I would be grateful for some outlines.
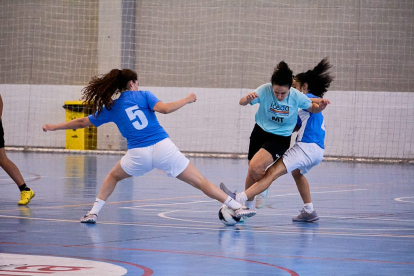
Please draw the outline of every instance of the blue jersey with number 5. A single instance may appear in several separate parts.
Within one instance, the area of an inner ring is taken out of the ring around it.
[[[97,127],[108,122],[112,122],[116,124],[123,137],[125,137],[127,141],[127,149],[145,147],[153,145],[169,136],[159,123],[153,110],[154,106],[159,100],[155,95],[148,91],[124,91],[109,110],[104,107],[102,112],[96,117],[96,113],[88,116],[91,123]]]

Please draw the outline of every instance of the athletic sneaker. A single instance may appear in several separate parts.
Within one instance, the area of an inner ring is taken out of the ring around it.
[[[237,218],[241,218],[245,219],[254,216],[257,212],[256,210],[248,208],[244,206],[243,206],[238,209],[235,210],[235,214]]]
[[[261,209],[261,208],[265,207],[267,201],[268,189],[265,190],[265,191],[257,195],[256,194],[255,201],[255,206],[257,209]]]
[[[98,215],[96,214],[94,214],[89,212],[84,216],[80,219],[81,224],[82,223],[88,223],[95,224],[97,220]]]
[[[308,213],[304,210],[306,209],[302,209],[300,214],[292,219],[292,221],[297,222],[313,222],[319,220],[319,218],[316,212],[316,211],[311,212],[313,213]]]
[[[220,183],[220,189],[223,191],[229,196],[235,200],[236,200],[236,190],[235,192],[231,192],[225,185],[224,183]]]
[[[35,195],[35,194],[31,188],[29,191],[24,190],[22,191],[21,192],[21,199],[22,200],[18,201],[18,205],[27,205]]]

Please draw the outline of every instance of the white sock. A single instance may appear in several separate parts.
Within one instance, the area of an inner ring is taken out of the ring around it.
[[[246,202],[248,198],[247,197],[245,193],[246,192],[242,192],[240,193],[236,193],[236,201],[242,204]]]
[[[233,199],[229,196],[228,196],[227,200],[223,203],[226,205],[230,208],[236,210],[234,209],[238,209],[242,207],[242,205],[240,203]]]
[[[245,206],[250,209],[254,209],[255,205],[254,199],[253,201],[247,201],[245,202]]]
[[[313,204],[311,203],[305,203],[304,206],[304,210],[308,213],[310,214],[311,213],[314,211]]]
[[[106,202],[98,198],[96,198],[95,202],[90,212],[91,213],[96,214],[100,213],[99,212],[102,208],[105,203]]]

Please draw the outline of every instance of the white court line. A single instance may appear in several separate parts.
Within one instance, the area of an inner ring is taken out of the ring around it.
[[[414,203],[414,201],[410,201],[404,200],[403,199],[411,198],[414,199],[414,196],[409,196],[411,197],[405,197],[395,198],[394,200],[399,202]]]
[[[386,221],[393,221],[410,222],[414,222],[414,220],[402,219],[392,219],[373,217],[350,217],[330,216],[318,216],[321,218],[331,218],[339,220],[365,220]],[[165,219],[193,222],[201,223],[205,223],[206,222],[192,220],[180,219],[167,216],[165,215],[167,214],[175,212],[183,212],[184,210],[175,210],[166,212],[163,213],[159,213],[158,216]],[[292,217],[295,215],[293,214],[290,215],[286,214],[276,214],[260,213],[260,216],[277,216]],[[382,230],[392,230],[397,231],[402,229],[389,229],[385,228]],[[189,212],[200,212],[194,210]],[[340,229],[338,228],[331,228],[334,229]],[[189,211],[185,210],[185,213]],[[380,230],[382,229],[378,228],[376,228]],[[403,229],[404,231],[408,229]],[[346,229],[348,228],[343,228]]]
[[[293,231],[290,229],[280,232],[283,229],[277,229],[273,230],[268,228],[269,229],[251,228],[239,228],[237,225],[233,227],[226,227],[222,225],[218,227],[219,224],[213,224],[212,227],[199,227],[192,225],[190,229],[188,225],[182,226],[174,225],[164,225],[160,224],[156,225],[152,224],[146,224],[118,222],[106,222],[102,221],[98,224],[107,225],[129,226],[140,227],[163,228],[190,230],[202,230],[225,231],[250,232],[261,233],[270,233],[280,235],[293,234],[297,235],[299,231],[301,235],[316,235],[314,234],[333,236],[346,236],[369,237],[399,238],[414,238],[414,235],[402,235],[388,234],[356,233],[344,233],[324,232],[323,229],[317,230],[310,232],[301,232],[300,229]],[[77,220],[48,219],[46,218],[34,218],[11,216],[0,215],[0,217],[7,218],[25,219],[32,220],[44,221],[57,222],[67,222],[80,224],[81,223]],[[181,211],[180,209],[175,211]]]
[[[176,205],[184,205],[198,203],[207,203],[218,202],[215,200],[211,200],[207,201],[194,201],[182,203],[172,203],[158,204],[144,205],[140,205],[129,207],[120,207],[118,208],[125,209],[135,209],[149,207],[169,206]]]
[[[352,189],[348,190],[342,190],[334,191],[316,192],[310,192],[313,194],[317,194],[334,193],[346,192],[363,191],[367,191],[370,189]],[[297,193],[288,193],[290,194],[286,194],[276,195],[268,196],[268,198],[271,197],[277,197],[290,196],[294,195],[295,196],[299,194]]]
[[[209,203],[218,202],[215,200],[210,200],[206,201],[195,201],[180,203],[167,203],[159,204],[143,205],[139,205],[128,207],[120,207],[118,208],[127,209],[135,209],[149,207],[167,206],[180,205],[186,205],[196,203]],[[369,189],[352,189],[350,190],[328,191],[322,192],[314,192],[311,194],[316,194],[316,193],[320,194],[329,193],[348,192],[361,191],[365,191]],[[282,194],[270,196],[267,197],[279,197],[290,196],[294,196],[299,195],[296,193],[290,193],[286,194]]]
[[[201,221],[192,220],[184,219],[173,218],[165,215],[166,214],[167,214],[175,212],[183,212],[183,210],[174,210],[172,211],[165,212],[163,213],[159,213],[158,216],[165,219],[181,221],[197,223],[200,223],[211,224],[211,222]]]
[[[348,216],[331,216],[327,215],[329,216],[318,216],[321,218],[325,218],[343,220],[349,219],[358,220],[366,220],[385,221],[391,221],[410,222],[414,222],[414,219],[410,220],[411,219],[400,219],[386,218],[382,218],[377,216],[373,217],[368,217],[354,216],[356,217]],[[270,213],[272,214],[266,213],[260,213],[260,216],[264,215],[271,216],[290,216],[285,214],[280,214]],[[376,215],[374,212],[372,215]],[[289,210],[284,210],[287,211],[291,211]],[[278,210],[276,209],[275,209],[273,210]]]

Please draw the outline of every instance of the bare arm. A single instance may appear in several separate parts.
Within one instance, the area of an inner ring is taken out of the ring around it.
[[[44,132],[51,131],[69,129],[76,129],[88,127],[93,125],[90,121],[88,117],[84,117],[82,118],[78,118],[71,121],[58,124],[47,124],[43,126],[43,130]]]
[[[248,94],[240,99],[239,104],[243,106],[247,106],[245,105],[252,103],[250,102],[254,100],[254,99],[258,97],[258,95],[256,92],[252,92]]]
[[[317,103],[318,104],[322,102],[323,101],[327,101],[329,105],[330,103],[330,101],[326,99],[320,98],[309,98],[313,103]]]
[[[174,102],[164,103],[160,101],[156,103],[153,109],[153,111],[157,111],[157,112],[165,114],[171,113],[181,108],[187,104],[192,103],[196,101],[196,95],[192,93],[186,97],[180,100]]]
[[[328,104],[330,104],[329,100],[323,99],[322,98],[319,104],[312,102],[312,103],[311,107],[307,109],[309,112],[314,113],[318,113],[322,111],[326,108]]]

